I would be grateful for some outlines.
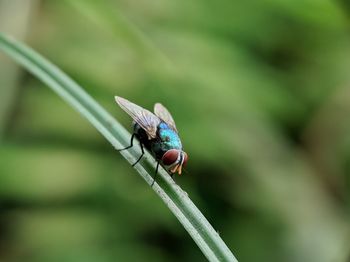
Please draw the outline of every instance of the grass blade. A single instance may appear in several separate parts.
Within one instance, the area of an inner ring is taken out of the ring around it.
[[[124,128],[103,108],[76,83],[55,66],[33,50],[23,44],[0,33],[0,48],[2,50],[43,82],[85,117],[115,148],[122,148],[128,145],[131,134]],[[209,261],[237,261],[232,253],[206,219],[181,188],[177,186],[164,169],[160,168],[158,177],[156,182],[152,188],[156,193],[164,202],[188,232]],[[155,161],[151,155],[146,152],[146,160],[134,167],[144,180],[150,185],[155,168]],[[140,154],[138,149],[134,147],[129,150],[120,152],[129,163],[134,163]]]

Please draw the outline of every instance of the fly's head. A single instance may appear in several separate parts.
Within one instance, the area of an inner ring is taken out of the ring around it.
[[[171,149],[167,151],[166,151],[161,160],[162,164],[167,168],[170,173],[178,173],[180,176],[182,172],[182,167],[185,167],[187,163],[188,157],[188,156],[184,151],[177,149]]]

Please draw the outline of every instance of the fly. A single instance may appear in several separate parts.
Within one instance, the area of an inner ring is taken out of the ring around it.
[[[188,157],[186,153],[183,150],[182,144],[173,118],[167,109],[161,104],[157,102],[154,106],[154,113],[151,112],[123,98],[116,96],[115,99],[119,106],[134,120],[133,131],[131,138],[130,145],[122,149],[118,150],[119,151],[125,150],[133,147],[133,141],[135,137],[139,140],[142,154],[132,166],[135,166],[142,158],[144,154],[144,147],[151,152],[151,153],[155,158],[157,162],[156,170],[153,178],[152,187],[153,185],[158,171],[159,163],[169,172],[172,178],[174,173],[182,174],[182,168],[186,165]]]

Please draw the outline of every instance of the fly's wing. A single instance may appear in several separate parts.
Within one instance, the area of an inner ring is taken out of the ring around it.
[[[175,122],[169,111],[160,103],[156,103],[154,106],[154,112],[157,117],[158,117],[170,126],[174,131],[178,132],[176,128]]]
[[[157,128],[160,123],[161,122],[159,118],[151,112],[125,99],[117,96],[116,95],[115,99],[119,106],[128,114],[132,117],[132,119],[144,129],[150,138],[156,138]]]

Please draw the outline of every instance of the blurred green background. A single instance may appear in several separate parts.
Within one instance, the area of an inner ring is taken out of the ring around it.
[[[63,69],[126,126],[131,128],[131,119],[114,103],[114,95],[122,96],[148,109],[156,102],[162,102],[172,112],[190,160],[185,174],[175,179],[196,203],[240,261],[349,261],[350,257],[350,120],[350,6],[347,1],[313,0],[298,1],[262,0],[237,1],[231,0],[208,1],[190,0],[121,0],[117,1],[69,0],[60,1],[0,0],[0,30],[25,42]],[[40,82],[18,67],[8,58],[0,53],[0,261],[205,261],[204,257],[180,224],[155,194],[126,162],[91,125]]]

